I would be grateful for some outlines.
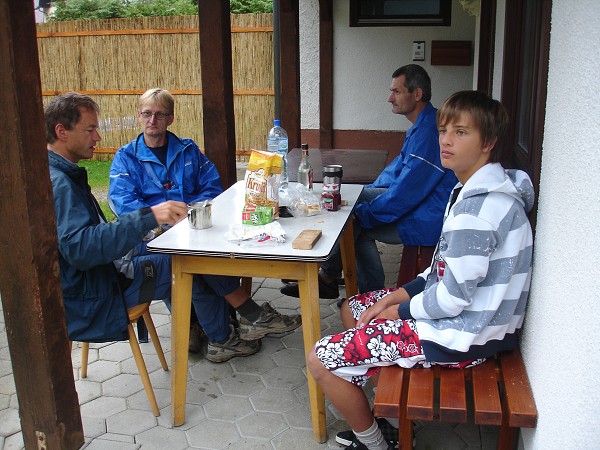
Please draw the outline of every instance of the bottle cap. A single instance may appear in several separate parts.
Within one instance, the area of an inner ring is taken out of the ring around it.
[[[274,126],[280,126],[280,120],[278,119],[274,119]]]

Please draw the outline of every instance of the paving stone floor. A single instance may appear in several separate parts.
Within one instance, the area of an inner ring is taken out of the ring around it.
[[[170,373],[162,370],[151,343],[141,344],[161,413],[159,418],[153,416],[127,342],[91,346],[87,379],[80,378],[80,347],[75,345],[72,352],[73,371],[80,403],[86,450],[137,450],[233,449],[260,450],[341,449],[335,441],[335,432],[348,428],[328,402],[327,417],[328,443],[318,444],[313,439],[307,393],[306,372],[301,328],[285,336],[264,338],[261,352],[250,357],[233,359],[221,364],[210,363],[200,354],[191,354],[189,360],[186,417],[186,424],[173,429],[170,424]],[[416,424],[416,450],[495,449],[496,428],[492,427],[477,427],[470,425]],[[4,316],[0,313],[0,450],[18,450],[23,448],[18,411],[18,402],[11,367]],[[280,295],[280,279],[255,279],[253,284],[254,298],[259,302],[268,301],[280,311],[289,313],[299,311],[298,300]],[[170,319],[167,310],[161,302],[154,302],[151,310],[167,359],[170,365]],[[336,301],[321,299],[322,332],[328,334],[342,329]],[[380,249],[386,270],[386,285],[394,286],[402,247],[381,245]],[[372,396],[372,387],[367,386],[367,393]]]

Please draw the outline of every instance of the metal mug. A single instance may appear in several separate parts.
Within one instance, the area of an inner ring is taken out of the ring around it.
[[[202,202],[193,202],[188,205],[188,220],[190,228],[195,229],[204,229],[212,227],[211,204],[207,201]]]
[[[323,185],[336,185],[339,191],[341,186],[342,181],[343,169],[341,165],[331,165],[327,165],[323,167]]]

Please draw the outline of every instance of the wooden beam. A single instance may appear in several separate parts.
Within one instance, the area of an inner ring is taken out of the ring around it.
[[[140,35],[163,34],[194,34],[198,33],[198,29],[194,28],[184,28],[180,29],[133,29],[117,30],[65,31],[37,32],[37,38],[66,37],[97,36],[124,35]],[[232,28],[230,33],[272,32],[272,27],[246,27],[242,28]]]
[[[235,125],[233,99],[232,59],[230,12],[230,3],[219,0],[204,0],[198,2],[200,47],[200,58],[202,89],[204,136],[204,143],[205,153],[215,165],[220,175],[224,190],[237,182],[235,159],[236,142],[235,137]]]
[[[320,113],[319,126],[319,147],[329,149],[333,148],[333,4],[333,0],[319,0],[319,109]]]
[[[299,2],[295,0],[277,0],[280,4],[280,19],[279,24],[274,24],[274,27],[279,27],[280,39],[280,67],[281,81],[280,86],[281,112],[280,116],[282,127],[287,131],[289,142],[289,148],[300,147],[301,141],[300,106],[300,68],[299,45]]]
[[[59,275],[56,226],[46,147],[39,66],[33,3],[25,1],[0,0],[0,59],[4,67],[0,71],[0,98],[4,120],[0,121],[0,152],[2,159],[0,166],[0,212],[0,287],[9,347],[18,399],[23,439],[26,449],[78,449],[84,443],[84,439],[77,394],[75,389],[69,344],[67,338]]]

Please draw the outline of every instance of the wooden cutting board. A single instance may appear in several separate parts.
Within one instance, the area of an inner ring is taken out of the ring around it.
[[[292,243],[292,249],[298,249],[307,250],[312,249],[316,242],[318,241],[322,234],[322,230],[303,230],[294,240]]]

